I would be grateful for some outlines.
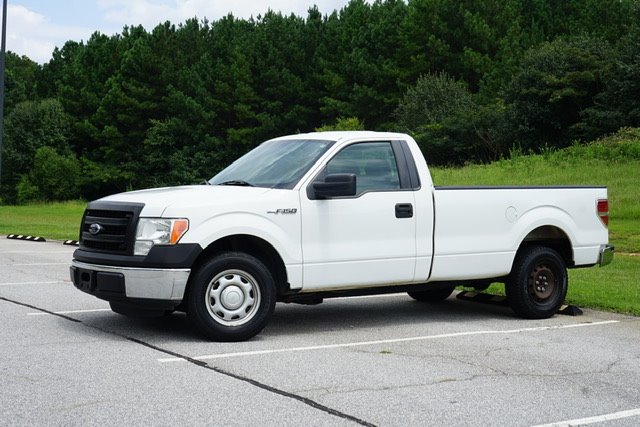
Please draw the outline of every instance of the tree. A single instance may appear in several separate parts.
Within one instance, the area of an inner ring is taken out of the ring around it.
[[[3,156],[2,181],[2,189],[3,199],[10,202],[15,201],[15,187],[19,181],[21,175],[27,174],[33,165],[35,155],[38,149],[45,146],[50,147],[59,153],[66,155],[71,153],[68,142],[69,128],[69,117],[64,111],[60,102],[52,98],[40,101],[28,101],[18,104],[7,117],[5,125],[5,156]]]
[[[617,46],[613,67],[604,80],[604,89],[594,97],[594,105],[584,110],[584,131],[590,133],[591,137],[599,136],[605,133],[611,133],[625,126],[640,127],[640,26],[636,28],[620,40]]]
[[[19,177],[27,175],[38,147],[52,146],[61,157],[76,154],[83,174],[79,184],[86,198],[131,188],[195,182],[211,175],[264,140],[285,133],[305,132],[326,124],[337,128],[399,129],[411,131],[433,162],[452,163],[487,161],[506,154],[511,141],[531,150],[543,145],[562,146],[574,139],[587,139],[640,121],[637,23],[640,19],[638,0],[575,0],[559,1],[488,0],[352,0],[341,9],[323,17],[316,6],[309,9],[306,18],[269,11],[250,19],[238,19],[230,15],[211,22],[194,18],[175,24],[166,21],[149,31],[140,26],[125,27],[121,33],[109,36],[95,32],[87,41],[69,41],[54,51],[52,59],[42,66],[12,54],[7,55],[7,151],[3,171],[3,199],[14,200]],[[23,180],[24,195],[30,182]]]
[[[5,57],[6,63],[5,86],[5,114],[9,114],[17,104],[27,101],[33,101],[37,99],[36,84],[40,68],[37,63],[24,56],[20,56],[11,52],[7,52]]]
[[[556,146],[566,146],[573,140],[581,140],[594,136],[585,134],[581,121],[583,112],[593,105],[595,96],[603,90],[603,79],[611,65],[612,50],[610,45],[603,40],[586,37],[578,38],[561,38],[530,50],[525,57],[519,71],[514,77],[506,92],[506,98],[510,111],[510,120],[513,126],[514,133],[525,149],[536,149],[545,145]]]

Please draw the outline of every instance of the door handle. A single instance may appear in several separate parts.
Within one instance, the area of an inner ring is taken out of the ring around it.
[[[400,203],[395,205],[395,214],[396,218],[409,218],[413,217],[413,207],[411,203]]]

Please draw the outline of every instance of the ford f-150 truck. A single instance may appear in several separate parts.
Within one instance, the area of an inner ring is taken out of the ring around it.
[[[568,286],[567,269],[609,264],[613,257],[613,247],[608,244],[608,199],[606,187],[435,187],[426,162],[417,144],[408,134],[360,132],[324,132],[281,137],[264,142],[202,185],[132,191],[90,202],[82,218],[79,248],[74,252],[70,278],[78,289],[108,301],[114,313],[159,315],[176,310],[185,311],[197,329],[210,339],[229,341],[249,339],[266,326],[277,301],[314,304],[326,297],[403,291],[418,301],[437,302],[445,299],[460,285],[483,289],[493,282],[504,282],[508,301],[515,314],[528,318],[545,318],[554,315],[564,301]]]

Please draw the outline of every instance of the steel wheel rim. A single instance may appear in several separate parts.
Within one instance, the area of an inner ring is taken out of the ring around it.
[[[558,287],[557,284],[557,276],[552,267],[546,264],[538,264],[533,268],[529,277],[528,289],[530,294],[536,302],[543,303],[547,301],[554,296]]]
[[[260,290],[257,282],[254,277],[244,271],[238,270],[225,270],[214,277],[207,286],[205,294],[205,304],[210,315],[216,322],[225,326],[237,326],[242,325],[250,321],[257,314],[261,299]]]

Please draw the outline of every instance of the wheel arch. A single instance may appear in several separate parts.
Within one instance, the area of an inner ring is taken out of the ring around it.
[[[522,251],[533,246],[544,246],[552,249],[559,253],[568,268],[575,266],[573,248],[571,240],[568,234],[560,227],[553,225],[543,225],[535,228],[530,231],[523,237],[515,255],[514,262]]]
[[[220,253],[233,251],[246,253],[255,257],[265,264],[273,276],[276,286],[278,296],[286,293],[289,289],[287,270],[284,261],[276,249],[267,241],[259,237],[246,234],[233,234],[217,239],[208,245],[197,258],[193,265],[192,272],[197,270],[203,263]],[[189,280],[186,292],[189,292],[190,284]]]

